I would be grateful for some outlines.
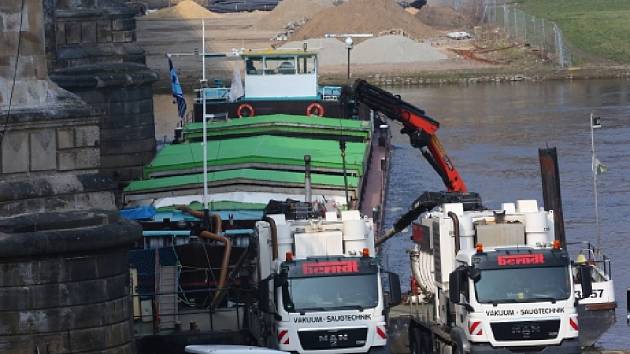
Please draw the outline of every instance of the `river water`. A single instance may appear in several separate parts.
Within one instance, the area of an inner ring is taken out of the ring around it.
[[[586,241],[597,242],[591,160],[591,141],[589,117],[591,111],[602,118],[602,128],[595,131],[595,143],[599,160],[608,166],[608,172],[598,177],[598,199],[600,219],[601,245],[605,253],[612,258],[617,302],[617,323],[601,338],[599,345],[607,349],[630,349],[630,327],[626,325],[626,289],[630,284],[629,230],[630,192],[630,81],[614,80],[590,81],[552,81],[537,83],[490,84],[470,86],[451,86],[395,90],[405,100],[424,109],[441,124],[438,135],[470,190],[481,193],[485,206],[498,208],[501,202],[509,202],[518,199],[537,199],[542,207],[542,195],[537,148],[557,146],[560,171],[566,233],[569,242]],[[390,226],[423,190],[444,190],[440,179],[422,157],[394,127],[394,142],[385,225]],[[384,244],[383,255],[386,268],[400,273],[403,285],[409,277],[409,264],[405,250],[412,247],[408,231]],[[578,248],[570,249],[573,256]]]

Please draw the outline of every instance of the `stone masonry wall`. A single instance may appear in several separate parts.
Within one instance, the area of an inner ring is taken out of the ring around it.
[[[0,218],[33,211],[80,209],[93,207],[111,209],[115,208],[112,181],[94,174],[100,169],[101,161],[100,114],[75,95],[62,89],[48,78],[48,61],[53,42],[46,42],[45,35],[52,28],[55,0],[0,0],[0,131]]]
[[[77,97],[61,89],[48,79],[48,74],[44,40],[44,8],[41,0],[1,0],[0,5],[0,42],[3,48],[0,52],[0,172],[5,178],[23,174],[27,175],[78,170],[92,172],[96,171],[100,164],[99,133],[99,117]]]
[[[53,67],[55,69],[75,67],[81,65],[87,65],[99,63],[110,63],[133,62],[143,64],[145,59],[144,52],[135,42],[136,38],[135,27],[135,19],[132,12],[127,9],[123,11],[117,8],[108,10],[96,9],[60,9],[56,10],[55,39],[57,55]]]
[[[153,96],[152,85],[158,78],[156,73],[146,67],[144,50],[136,43],[136,33],[135,12],[117,0],[56,0],[54,36],[56,50],[50,76],[58,85],[76,94],[92,107],[102,114],[100,126],[101,172],[108,175],[121,182],[121,186],[134,179],[140,178],[143,165],[151,161],[155,153],[155,132],[152,100]]]
[[[9,124],[9,128],[3,139],[0,160],[0,172],[6,177],[13,175],[30,174],[49,174],[53,172],[96,172],[100,165],[100,131],[99,124],[100,118],[85,111],[73,111],[77,116],[70,117],[65,116],[61,125],[59,117],[47,115],[43,112],[21,112],[12,115]]]
[[[49,83],[47,77],[46,57],[43,50],[44,36],[44,30],[42,24],[42,5],[41,0],[24,0],[25,13],[21,16],[21,0],[0,0],[0,7],[0,111],[8,105],[16,61],[18,61],[16,80],[13,92],[13,106],[17,107],[38,104],[42,104],[46,102]],[[20,42],[20,56],[18,60],[16,55],[18,47],[18,42]],[[20,30],[20,16],[23,20]],[[19,32],[23,32],[20,41],[19,37]],[[5,129],[1,125],[0,130]]]

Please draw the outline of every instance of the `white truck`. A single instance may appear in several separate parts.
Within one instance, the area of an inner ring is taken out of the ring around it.
[[[464,203],[445,203],[421,214],[419,220],[413,224],[412,238],[415,242],[414,249],[410,251],[412,274],[412,286],[409,300],[410,312],[409,338],[411,353],[580,353],[577,299],[573,289],[574,282],[569,255],[554,238],[554,223],[553,212],[539,209],[536,200],[519,200],[514,203],[503,203],[500,210],[464,210]],[[591,280],[589,267],[578,267],[577,277],[581,284],[583,298],[591,295]]]
[[[357,210],[341,211],[341,219],[337,218],[336,212],[327,212],[325,218],[305,220],[286,220],[283,214],[271,215],[256,224],[259,247],[259,276],[260,281],[258,302],[261,312],[252,316],[258,319],[260,331],[257,335],[265,346],[289,352],[306,353],[373,353],[386,352],[387,336],[386,316],[388,308],[401,303],[400,282],[396,274],[383,272],[375,255],[374,234],[372,219],[361,217]],[[383,292],[383,283],[389,283],[389,297]]]

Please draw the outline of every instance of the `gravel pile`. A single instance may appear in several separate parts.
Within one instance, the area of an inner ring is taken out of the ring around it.
[[[391,0],[350,0],[345,3],[336,7],[326,9],[318,13],[291,37],[294,40],[323,37],[327,33],[371,33],[375,35],[394,30],[398,32],[402,31],[409,36],[419,40],[435,35],[434,30],[417,19]]]
[[[319,12],[327,8],[333,7],[333,0],[282,0],[275,8],[275,9],[265,15],[255,26],[257,28],[263,30],[281,30],[286,28],[292,23],[299,23],[306,22]]]
[[[305,41],[295,41],[284,44],[281,48],[286,49],[303,49],[303,42],[307,42],[307,46],[308,50],[313,50],[318,52],[318,58],[320,66],[336,65],[347,64],[347,50],[345,44],[340,40],[333,38],[313,38]]]
[[[185,0],[178,3],[176,6],[165,8],[149,14],[143,17],[145,19],[200,19],[217,18],[222,17],[221,15],[210,11],[191,0]]]
[[[396,35],[389,35],[387,36],[378,37],[368,39],[354,46],[351,51],[351,64],[358,64],[406,63],[414,62],[429,62],[441,60],[448,57],[427,43],[419,43],[407,37]],[[306,40],[309,50],[318,50],[319,56],[319,66],[342,65],[347,64],[347,48],[343,42],[334,38],[319,38]],[[282,46],[283,49],[301,49],[304,41],[289,42]]]
[[[351,62],[363,64],[390,63],[427,62],[442,60],[447,58],[447,56],[434,48],[428,43],[419,43],[407,37],[394,35],[387,35],[389,36],[376,37],[360,43],[353,48],[351,52]]]

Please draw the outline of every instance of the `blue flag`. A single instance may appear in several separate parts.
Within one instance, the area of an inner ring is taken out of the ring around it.
[[[186,104],[181,86],[179,82],[177,74],[170,57],[168,58],[169,64],[169,70],[171,79],[172,95],[176,99],[178,107],[178,114],[181,119],[184,119],[187,107]]]

